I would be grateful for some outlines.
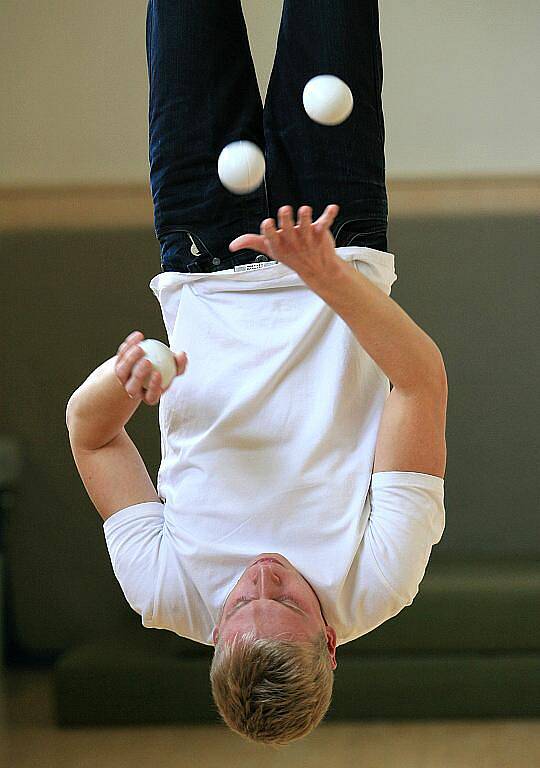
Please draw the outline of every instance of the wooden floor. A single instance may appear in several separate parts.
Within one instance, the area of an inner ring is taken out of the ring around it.
[[[0,766],[12,768],[183,768],[311,768],[458,768],[536,768],[540,765],[540,720],[449,721],[349,723],[319,726],[310,736],[278,753],[262,746],[245,743],[224,727],[149,726],[134,728],[89,728],[61,729],[55,726],[50,671],[7,671],[0,689],[2,705],[0,715]]]

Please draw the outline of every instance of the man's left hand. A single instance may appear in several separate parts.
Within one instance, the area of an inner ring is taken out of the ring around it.
[[[333,204],[328,206],[316,222],[312,222],[312,207],[302,206],[298,211],[298,224],[294,224],[292,205],[281,207],[278,212],[279,229],[276,230],[274,219],[265,219],[261,225],[261,235],[245,234],[232,241],[229,247],[232,252],[245,248],[252,249],[288,266],[299,274],[307,284],[320,280],[331,279],[343,262],[335,251],[336,244],[330,229],[340,210],[338,205]]]

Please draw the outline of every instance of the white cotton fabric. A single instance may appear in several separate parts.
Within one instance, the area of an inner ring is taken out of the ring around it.
[[[113,570],[131,607],[141,615],[144,627],[167,629],[208,646],[225,600],[250,562],[261,552],[280,552],[300,571],[318,595],[326,622],[336,630],[338,646],[363,635],[395,615],[415,598],[433,547],[440,540],[445,526],[444,479],[420,472],[372,472],[379,425],[390,387],[389,380],[361,346],[346,323],[285,264],[272,262],[262,268],[204,273],[160,272],[149,285],[160,304],[171,350],[188,353],[189,366],[161,398],[159,411],[162,457],[156,484],[161,502],[140,503],[119,511],[104,522],[104,532]],[[396,278],[393,254],[362,247],[337,248],[337,254],[388,295]]]

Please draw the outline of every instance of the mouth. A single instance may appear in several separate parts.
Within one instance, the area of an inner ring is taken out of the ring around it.
[[[271,557],[262,557],[264,558],[259,558],[254,564],[254,565],[260,563],[270,562],[281,565],[283,567],[281,563],[276,559]]]

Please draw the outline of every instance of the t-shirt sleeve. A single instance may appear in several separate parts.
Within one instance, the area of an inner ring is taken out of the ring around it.
[[[164,520],[164,504],[157,502],[146,502],[122,509],[103,522],[104,534],[114,573],[131,608],[142,617],[142,626],[153,627],[154,601],[159,569]]]
[[[365,534],[366,548],[382,580],[391,592],[405,605],[410,605],[419,591],[419,586],[424,576],[433,546],[441,540],[445,525],[444,490],[444,479],[433,475],[413,472],[379,472],[373,474],[370,492],[371,502],[371,514]]]

